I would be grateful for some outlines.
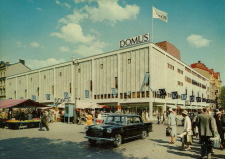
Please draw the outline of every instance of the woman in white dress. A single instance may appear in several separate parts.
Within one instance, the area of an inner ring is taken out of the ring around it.
[[[191,150],[190,144],[191,146],[192,142],[192,124],[190,118],[188,117],[188,113],[185,109],[182,113],[182,115],[184,118],[185,119],[184,124],[184,129],[182,134],[178,136],[181,137],[182,137],[182,142],[181,149],[186,151]],[[188,147],[185,150],[184,147],[185,143]]]

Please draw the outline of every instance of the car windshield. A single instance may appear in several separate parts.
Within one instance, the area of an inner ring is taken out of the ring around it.
[[[126,122],[126,118],[123,116],[108,116],[106,119],[105,124],[125,124]]]

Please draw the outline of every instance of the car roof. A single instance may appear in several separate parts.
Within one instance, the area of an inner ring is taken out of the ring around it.
[[[139,117],[139,115],[129,114],[112,114],[108,116],[126,116]]]

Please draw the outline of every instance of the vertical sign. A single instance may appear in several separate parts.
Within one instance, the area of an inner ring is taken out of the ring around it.
[[[68,99],[68,92],[64,92],[64,99]]]
[[[186,94],[181,94],[181,100],[186,100],[187,96]]]
[[[35,101],[36,101],[36,96],[34,95],[32,95],[32,100]]]
[[[46,100],[50,100],[50,94],[46,94]]]
[[[116,90],[115,88],[111,88],[112,92],[112,93],[115,97],[117,95]]]

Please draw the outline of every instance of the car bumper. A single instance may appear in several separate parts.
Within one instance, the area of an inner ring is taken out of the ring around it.
[[[86,138],[99,141],[115,141],[115,139],[113,138],[104,138],[96,137],[87,136],[83,137]]]

